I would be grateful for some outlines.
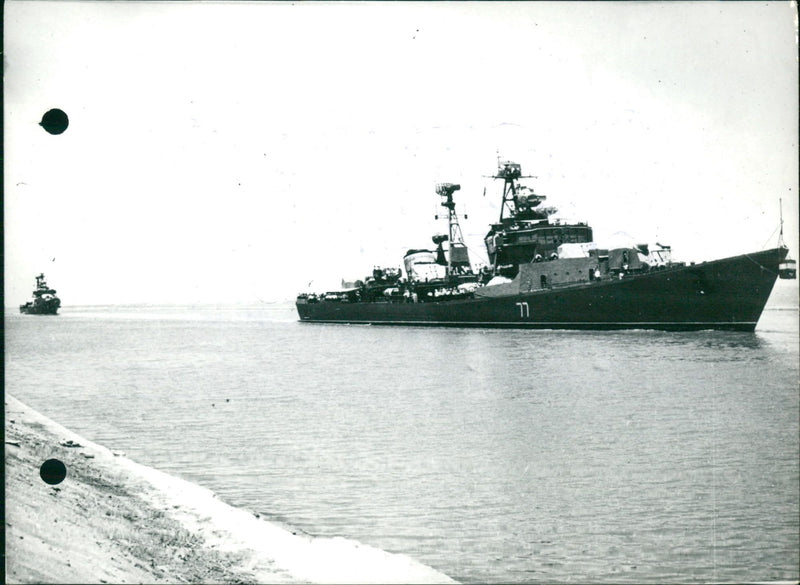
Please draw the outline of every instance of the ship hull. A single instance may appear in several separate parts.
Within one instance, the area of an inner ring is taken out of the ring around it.
[[[20,306],[20,313],[24,314],[39,315],[56,315],[61,303],[54,300],[47,302],[43,301],[37,302],[30,302]]]
[[[460,300],[412,303],[400,302],[310,302],[298,300],[297,309],[301,321],[385,325],[600,330],[627,329],[653,329],[681,331],[711,329],[741,331],[754,331],[778,275],[778,266],[788,252],[784,247],[695,265],[672,268],[577,285],[498,297],[478,297]]]

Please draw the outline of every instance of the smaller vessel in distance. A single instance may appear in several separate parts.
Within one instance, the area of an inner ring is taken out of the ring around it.
[[[50,288],[46,283],[44,274],[42,273],[36,277],[36,288],[33,292],[33,299],[24,304],[20,305],[20,313],[26,314],[43,315],[56,315],[62,301],[56,295],[56,290]]]
[[[782,279],[797,279],[796,270],[796,261],[793,259],[787,257],[779,266],[779,277]]]

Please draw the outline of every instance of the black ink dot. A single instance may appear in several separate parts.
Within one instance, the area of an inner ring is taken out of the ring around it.
[[[40,470],[40,476],[44,482],[50,485],[55,485],[60,483],[65,479],[67,470],[63,462],[56,459],[49,459],[42,464]]]
[[[67,115],[64,111],[56,108],[50,110],[43,115],[40,125],[49,133],[55,135],[61,134],[67,129],[69,122]]]

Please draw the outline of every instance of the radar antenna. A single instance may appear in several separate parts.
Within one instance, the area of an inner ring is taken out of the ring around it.
[[[520,188],[518,180],[524,178],[537,178],[536,176],[528,175],[522,175],[521,166],[520,164],[507,161],[501,163],[498,159],[498,169],[497,173],[489,178],[504,180],[503,195],[499,221],[502,223],[503,219],[507,217],[513,217],[523,208],[535,207],[542,201],[546,199],[546,196],[532,194],[525,197],[520,198],[518,192]]]

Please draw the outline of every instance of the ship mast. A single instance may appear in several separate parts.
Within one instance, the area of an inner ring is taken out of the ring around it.
[[[517,180],[523,178],[537,178],[533,176],[525,176],[521,175],[521,165],[516,163],[508,162],[500,162],[498,157],[498,173],[490,178],[504,179],[503,196],[499,221],[501,224],[505,217],[513,217],[516,212],[517,198]]]
[[[780,224],[780,230],[778,244],[779,248],[783,248],[786,247],[783,237],[783,230],[782,207],[782,198],[779,198],[779,202]]]
[[[459,184],[445,183],[441,183],[436,185],[436,191],[442,198],[441,205],[448,209],[449,241],[449,249],[447,269],[447,276],[452,275],[454,263],[463,266],[465,258],[461,258],[461,254],[454,253],[455,249],[459,248],[466,251],[466,246],[464,243],[463,236],[455,209],[455,203],[453,199],[453,193],[461,188]],[[466,259],[467,267],[469,267],[468,259]],[[453,258],[458,254],[459,258]]]

